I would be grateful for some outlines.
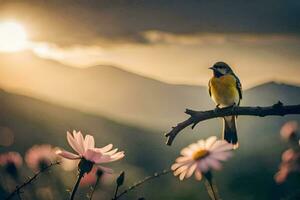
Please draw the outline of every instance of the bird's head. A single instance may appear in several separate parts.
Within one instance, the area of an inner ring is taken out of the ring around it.
[[[215,76],[218,77],[229,74],[232,74],[233,72],[229,65],[223,62],[218,62],[216,63],[211,67],[209,69],[213,70]]]

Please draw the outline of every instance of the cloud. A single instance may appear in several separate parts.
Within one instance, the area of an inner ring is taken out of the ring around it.
[[[283,34],[256,34],[234,33],[204,33],[182,34],[177,34],[165,32],[154,30],[150,31],[147,31],[141,34],[148,43],[153,44],[157,44],[190,45],[210,45],[230,43],[249,44],[255,45],[262,44],[284,43],[295,42],[300,43],[300,36],[295,35]]]
[[[82,45],[96,45],[108,46],[112,44],[137,43],[148,43],[141,34],[153,30],[174,34],[199,34],[214,33],[237,34],[241,33],[250,34],[300,34],[300,3],[296,1],[268,0],[262,1],[219,1],[209,0],[205,1],[195,0],[153,0],[149,1],[133,0],[104,0],[72,1],[62,0],[40,1],[31,0],[23,1],[11,0],[9,1],[2,1],[0,7],[0,18],[15,18],[25,23],[31,31],[31,39],[35,41],[45,41],[63,46]],[[182,39],[184,43],[190,43],[191,37],[189,41]]]
[[[55,60],[71,66],[86,67],[91,65],[106,64],[119,66],[127,70],[171,83],[206,84],[210,73],[206,68],[213,63],[220,60],[228,62],[235,67],[243,80],[243,85],[250,85],[262,80],[281,77],[299,82],[297,75],[299,71],[300,45],[299,39],[300,35],[300,3],[296,1],[268,0],[262,1],[257,0],[247,1],[183,0],[108,0],[66,1],[62,0],[40,1],[33,0],[21,1],[14,0],[0,1],[0,19],[14,19],[23,24],[28,32],[28,37],[35,44],[31,47],[35,53],[41,57]]]

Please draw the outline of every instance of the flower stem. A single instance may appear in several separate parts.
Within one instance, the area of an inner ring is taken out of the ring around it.
[[[205,179],[206,177],[205,184],[206,188],[210,198],[212,199],[210,200],[220,200],[220,199],[216,185],[213,180],[213,177],[211,172],[209,170],[208,172],[204,174]]]
[[[117,196],[118,194],[119,185],[117,185],[115,191],[113,200],[115,200],[119,197]]]
[[[94,192],[95,191],[100,179],[100,176],[97,176],[96,182],[93,187],[90,195],[89,200],[93,200],[92,199]]]
[[[112,199],[115,200],[119,199],[119,198],[127,193],[132,190],[147,182],[148,182],[148,181],[161,176],[167,174],[171,172],[171,170],[163,170],[162,172],[156,173],[155,173],[151,176],[146,177],[142,180],[134,184],[127,189],[122,192],[118,195],[114,195],[116,196]],[[116,192],[115,194],[117,194]]]
[[[80,171],[82,170],[79,170],[78,178],[73,188],[71,195],[70,200],[73,200],[75,196],[75,194],[78,188],[80,182],[84,175],[85,174]]]

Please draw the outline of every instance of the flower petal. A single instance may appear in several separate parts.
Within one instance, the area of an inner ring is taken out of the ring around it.
[[[111,156],[111,160],[112,158],[111,162],[114,161],[118,160],[124,157],[125,156],[124,151],[120,151],[122,152],[119,152]]]
[[[224,144],[214,149],[213,152],[216,152],[229,151],[233,149],[233,145],[228,143],[227,143],[225,144]]]
[[[191,144],[187,147],[189,148],[193,150],[194,150],[194,151],[199,149],[199,145],[198,147],[197,143],[192,143],[194,144]]]
[[[188,165],[185,165],[178,168],[178,169],[174,171],[174,176],[177,176],[182,173],[182,172],[187,170],[188,169]]]
[[[195,163],[191,165],[186,174],[186,178],[187,178],[191,177],[193,173],[197,167],[197,163]]]
[[[217,141],[211,146],[210,150],[213,150],[229,142],[225,141],[226,140],[219,140]]]
[[[75,137],[74,139],[70,132],[67,132],[67,140],[69,144],[78,154],[82,155],[82,154],[79,147],[78,147],[79,145],[75,139]]]
[[[111,156],[115,154],[118,150],[118,148],[115,149],[110,151],[109,151],[103,154],[106,155],[110,155]]]
[[[75,160],[76,159],[80,159],[80,156],[67,151],[62,150],[58,150],[57,152],[56,150],[56,154],[68,159]]]
[[[86,135],[84,141],[85,150],[94,148],[95,146],[95,144],[94,137],[90,135]]]
[[[206,159],[206,161],[209,167],[215,170],[220,170],[222,168],[221,163],[217,160],[213,158],[210,157]]]
[[[202,172],[207,172],[209,168],[207,163],[206,160],[207,159],[203,159],[199,161],[198,165],[198,169]]]
[[[193,150],[187,147],[183,149],[182,149],[180,153],[182,154],[180,155],[186,156],[190,156],[193,152]]]
[[[95,161],[97,161],[104,155],[100,152],[96,151],[93,149],[88,149],[84,154],[84,158],[95,163],[98,163]]]
[[[184,178],[187,172],[187,170],[183,171],[179,176],[179,179],[182,181]]]
[[[182,156],[183,157],[178,157],[176,160],[177,163],[186,162],[191,160],[191,158],[190,157]]]
[[[102,157],[96,157],[98,158],[94,159],[94,161],[96,164],[107,163],[108,163],[113,161],[110,156],[104,155],[100,156]]]
[[[171,166],[171,170],[175,171],[176,169],[185,164],[183,163],[175,163]]]
[[[226,152],[212,152],[210,156],[215,159],[222,161],[224,161],[231,157],[232,156],[232,152],[228,151]]]
[[[82,133],[79,131],[80,132],[76,132],[74,129],[73,134],[73,135],[77,142],[78,146],[79,149],[81,154],[84,154],[85,151],[84,140]]]
[[[200,171],[197,169],[196,168],[195,175],[196,180],[200,180],[199,181],[202,179],[202,175],[201,171]]]
[[[106,145],[105,147],[101,148],[97,148],[97,150],[102,151],[100,152],[104,153],[111,150],[113,147],[113,145],[111,144]]]
[[[113,174],[114,171],[110,168],[101,166],[99,165],[98,167],[104,172],[108,174]]]
[[[208,138],[205,143],[205,148],[209,150],[213,144],[217,141],[217,137],[216,136],[212,136]]]
[[[205,141],[203,140],[199,140],[197,143],[198,147],[202,149],[203,148],[205,147]]]

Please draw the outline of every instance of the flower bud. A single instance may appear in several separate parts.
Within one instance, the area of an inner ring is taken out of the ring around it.
[[[119,186],[123,185],[125,177],[125,173],[123,170],[119,176],[116,181],[117,185],[118,186]]]

